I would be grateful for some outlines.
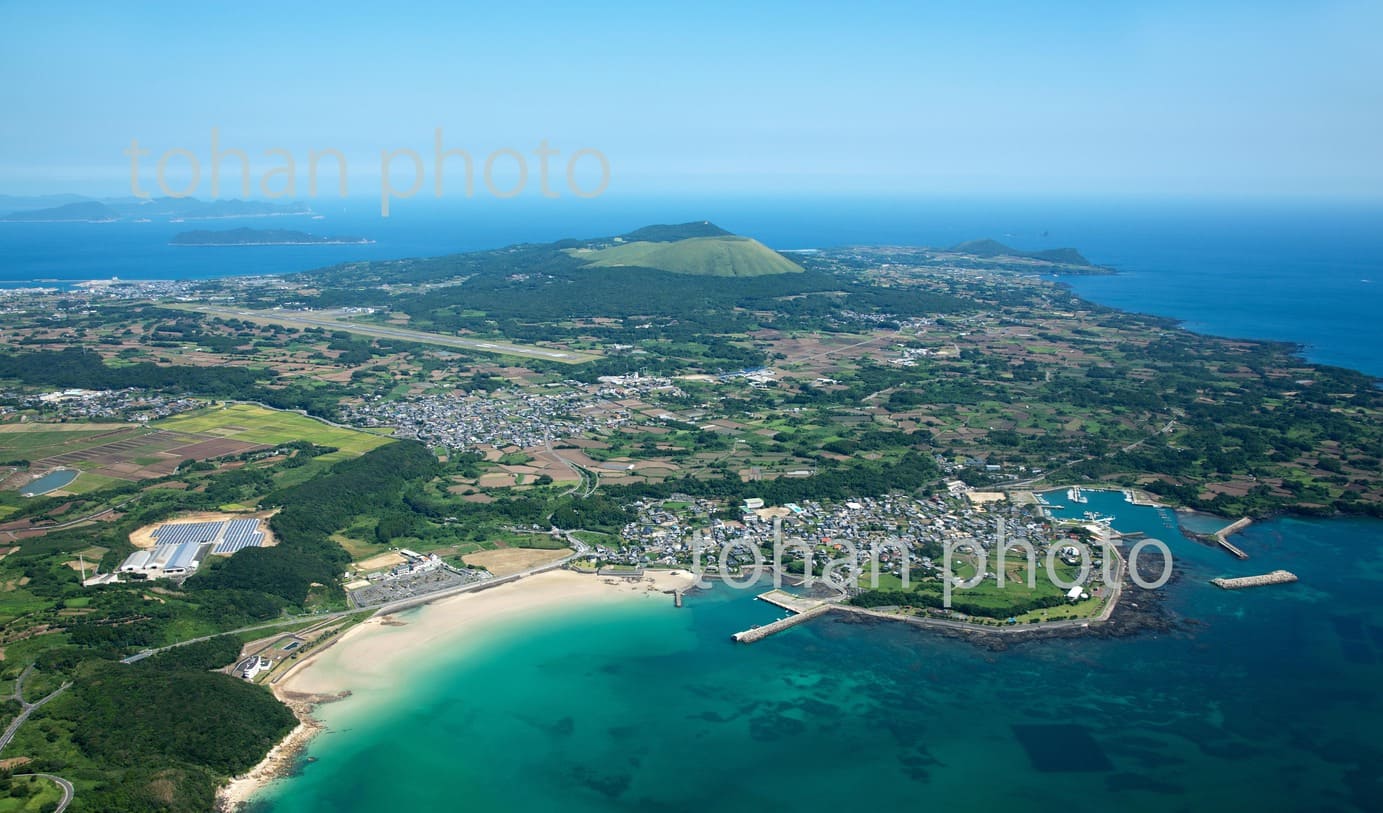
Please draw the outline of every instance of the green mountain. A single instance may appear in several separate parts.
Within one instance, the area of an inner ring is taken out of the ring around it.
[[[1085,266],[1093,265],[1074,248],[1060,248],[1036,251],[1021,251],[990,239],[983,239],[964,242],[950,248],[950,251],[984,258],[1013,257],[1038,260],[1066,265]]]
[[[604,247],[571,248],[565,250],[567,254],[593,267],[638,267],[690,275],[726,277],[750,277],[803,272],[801,266],[755,240],[730,234],[708,223],[677,226],[651,226],[631,233],[623,238],[597,244]],[[677,237],[683,233],[711,232],[718,233],[710,236]],[[628,240],[633,237],[643,237],[637,240]]]

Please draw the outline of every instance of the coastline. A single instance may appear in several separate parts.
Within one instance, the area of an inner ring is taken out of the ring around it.
[[[250,771],[229,781],[217,792],[217,811],[234,811],[242,808],[272,782],[290,775],[299,757],[315,735],[327,727],[315,714],[317,707],[358,694],[388,695],[407,688],[409,677],[406,666],[422,653],[443,649],[452,657],[483,644],[486,634],[498,628],[530,621],[569,605],[587,607],[650,599],[671,602],[666,593],[691,587],[695,580],[688,571],[649,571],[637,579],[552,570],[487,589],[446,597],[407,611],[373,616],[342,634],[276,679],[270,691],[295,713],[300,723]]]

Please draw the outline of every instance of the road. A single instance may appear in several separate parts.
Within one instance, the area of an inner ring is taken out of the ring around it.
[[[23,681],[32,673],[34,667],[30,664],[16,681],[15,690],[12,697],[20,703],[22,707],[21,711],[0,736],[0,753],[10,744],[19,729],[32,713],[64,692],[71,686],[72,682],[65,682],[57,689],[48,695],[34,703],[29,703],[23,699],[22,690]]]
[[[67,780],[61,777],[55,775],[43,773],[28,773],[24,774],[15,774],[14,777],[38,777],[50,780],[57,784],[63,793],[63,798],[55,809],[55,813],[63,813],[75,796],[75,790],[72,784]]]
[[[586,351],[563,350],[514,344],[509,342],[444,335],[382,325],[367,324],[317,315],[313,312],[252,310],[204,305],[195,305],[189,309],[229,319],[256,319],[293,327],[317,327],[379,338],[394,338],[424,344],[480,351],[489,353],[575,364],[596,360],[600,355]]]

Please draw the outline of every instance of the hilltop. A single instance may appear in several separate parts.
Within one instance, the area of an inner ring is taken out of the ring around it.
[[[566,253],[592,267],[602,268],[625,267],[649,268],[679,274],[722,277],[751,277],[803,272],[801,266],[753,239],[732,234],[706,221],[696,223],[648,226],[606,241],[593,241],[584,247],[564,249]]]

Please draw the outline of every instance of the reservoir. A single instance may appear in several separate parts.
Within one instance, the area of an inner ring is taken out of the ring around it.
[[[28,497],[38,496],[65,487],[75,480],[80,471],[72,469],[60,469],[48,473],[32,481],[20,489],[21,496]]]

